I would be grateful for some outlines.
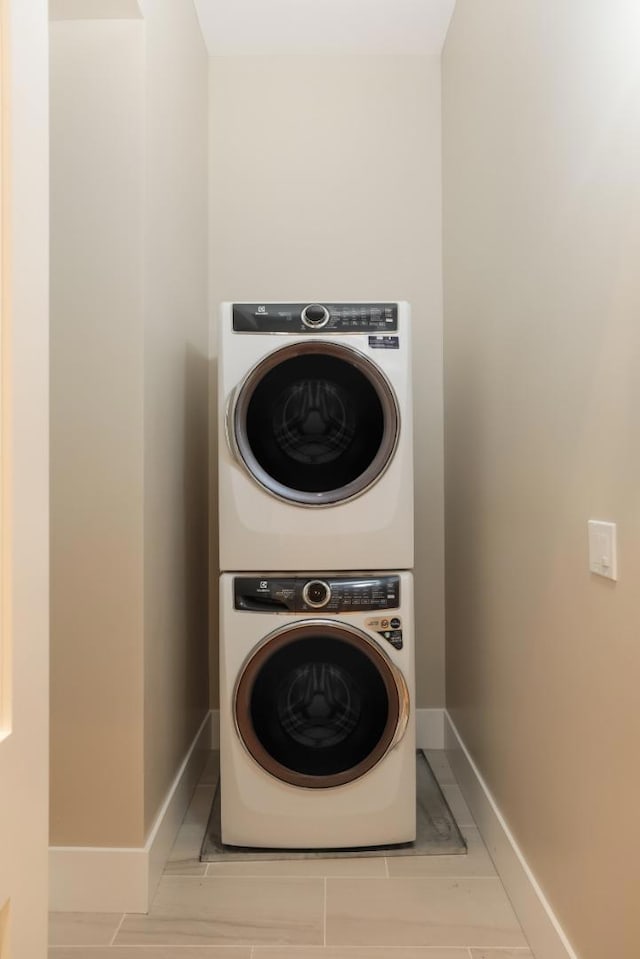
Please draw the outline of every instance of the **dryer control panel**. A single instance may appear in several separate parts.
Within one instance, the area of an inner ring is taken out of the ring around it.
[[[332,612],[364,611],[399,608],[400,603],[400,577],[395,575],[375,577],[366,576],[338,577],[320,574],[316,577],[234,577],[234,609],[252,612]]]
[[[277,333],[302,334],[317,331],[336,334],[398,332],[398,305],[392,302],[371,302],[351,303],[233,303],[233,332],[248,333]]]

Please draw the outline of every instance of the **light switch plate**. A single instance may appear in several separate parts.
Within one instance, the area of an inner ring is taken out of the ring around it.
[[[588,520],[589,542],[589,570],[596,574],[615,581],[618,577],[617,550],[617,531],[616,524],[611,522]]]

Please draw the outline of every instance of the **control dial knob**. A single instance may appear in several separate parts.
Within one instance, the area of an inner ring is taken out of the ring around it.
[[[305,307],[302,311],[301,316],[303,324],[309,328],[315,329],[324,327],[328,323],[330,316],[329,311],[323,306],[319,304],[312,304]]]
[[[328,583],[320,580],[310,580],[305,585],[302,592],[303,601],[309,606],[315,609],[322,608],[328,604],[331,598],[331,589]]]

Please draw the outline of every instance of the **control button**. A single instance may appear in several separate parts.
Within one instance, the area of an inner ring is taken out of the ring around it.
[[[305,307],[302,311],[301,318],[304,325],[310,328],[320,328],[326,325],[329,321],[330,315],[327,309],[323,306],[319,304],[312,304]]]
[[[401,622],[399,618],[395,617],[390,620],[390,624],[393,629],[397,629],[401,627]]]
[[[302,598],[305,603],[313,608],[321,608],[327,605],[331,598],[331,590],[329,586],[326,582],[318,580],[311,580],[305,584],[302,593]]]

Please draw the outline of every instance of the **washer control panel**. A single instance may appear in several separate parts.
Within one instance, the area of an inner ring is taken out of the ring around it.
[[[234,303],[232,308],[233,318],[233,331],[243,333],[281,333],[298,334],[316,332],[342,334],[363,332],[367,333],[398,332],[398,305],[392,302],[334,303],[311,303]]]
[[[234,609],[257,612],[332,612],[367,611],[399,608],[400,602],[400,576],[360,577],[336,577],[328,575],[315,577],[234,577]]]

